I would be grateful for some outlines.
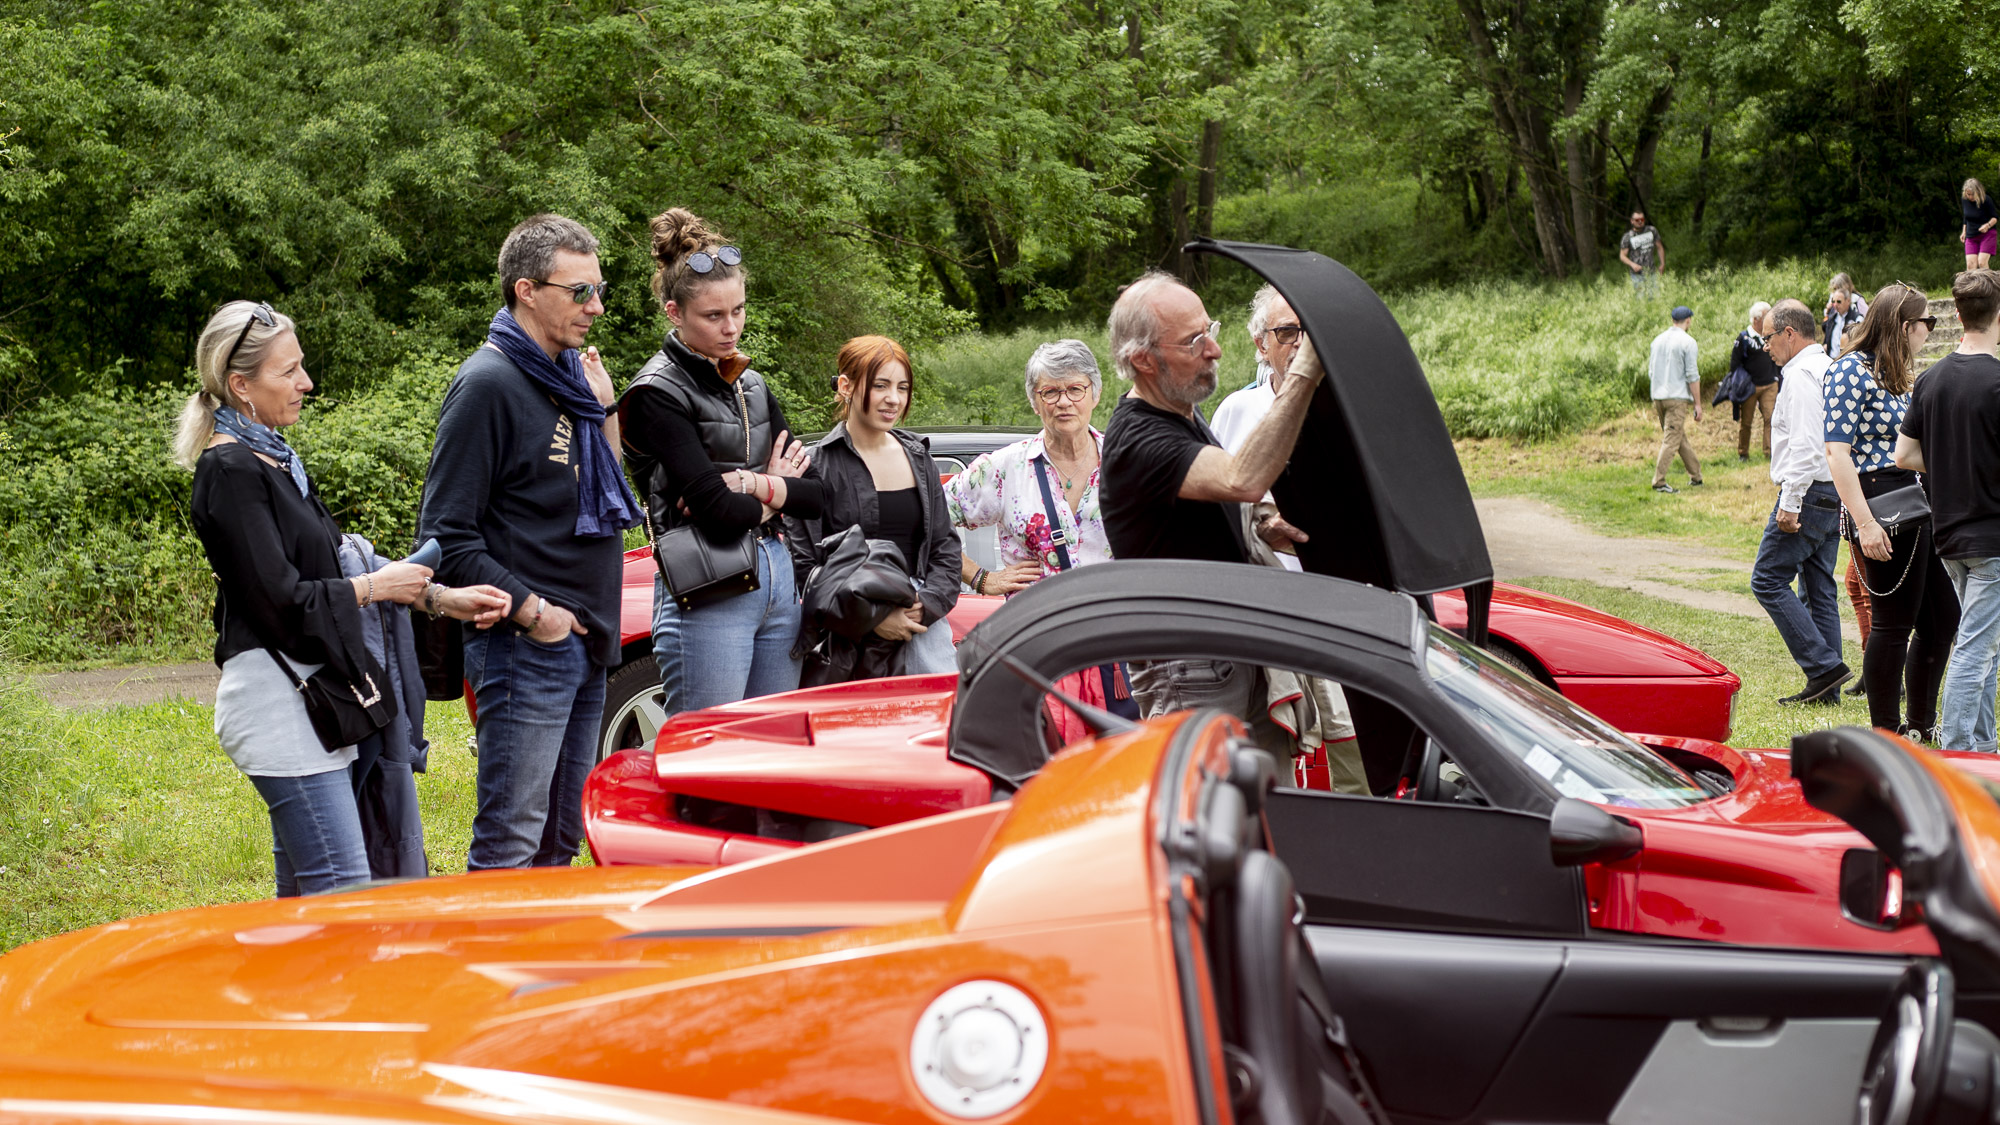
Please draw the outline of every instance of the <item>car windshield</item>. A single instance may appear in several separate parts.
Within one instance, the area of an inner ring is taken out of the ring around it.
[[[1566,796],[1605,805],[1641,808],[1671,808],[1695,804],[1709,797],[1685,772],[1562,697],[1533,682],[1456,636],[1434,626],[1430,627],[1426,669],[1436,687],[1478,727]]]

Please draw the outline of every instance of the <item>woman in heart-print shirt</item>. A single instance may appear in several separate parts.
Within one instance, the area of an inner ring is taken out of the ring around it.
[[[1934,324],[1924,293],[1898,282],[1879,291],[1847,349],[1829,369],[1824,380],[1825,440],[1830,472],[1846,512],[1850,553],[1858,558],[1862,581],[1871,599],[1873,619],[1864,654],[1862,676],[1873,726],[1934,741],[1939,688],[1957,628],[1959,609],[1956,594],[1933,548],[1930,520],[1915,521],[1888,535],[1868,501],[1920,483],[1918,474],[1895,466],[1894,451],[1916,377],[1915,362]]]

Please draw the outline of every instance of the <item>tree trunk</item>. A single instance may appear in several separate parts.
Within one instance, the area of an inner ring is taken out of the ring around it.
[[[1705,124],[1702,131],[1702,142],[1697,166],[1696,183],[1696,197],[1692,218],[1693,229],[1698,232],[1702,226],[1706,203],[1708,198],[1707,167],[1711,153],[1712,126]]]
[[[1542,271],[1553,278],[1567,275],[1576,247],[1563,218],[1564,192],[1547,121],[1534,99],[1523,90],[1523,76],[1512,73],[1489,33],[1482,0],[1457,0],[1472,46],[1482,84],[1486,88],[1497,128],[1510,145],[1527,180]],[[1525,14],[1516,6],[1512,33],[1525,41],[1533,34],[1525,25]]]
[[[1170,249],[1167,260],[1169,270],[1185,283],[1191,284],[1190,273],[1192,256],[1185,253],[1182,249],[1190,239],[1187,188],[1185,177],[1176,176],[1169,193],[1168,204],[1173,233],[1173,244]]]
[[[1646,107],[1638,129],[1634,158],[1630,170],[1631,184],[1636,200],[1635,209],[1645,211],[1649,221],[1658,221],[1651,213],[1649,201],[1653,193],[1652,178],[1655,166],[1658,147],[1663,133],[1663,118],[1672,101],[1673,85],[1669,83],[1656,92]]]
[[[1135,60],[1143,60],[1143,44],[1140,9],[1135,6],[1128,11],[1126,27],[1127,43],[1126,53],[1128,58]]]
[[[1565,140],[1565,168],[1570,204],[1570,218],[1580,272],[1588,276],[1597,274],[1601,268],[1600,241],[1601,229],[1594,220],[1594,208],[1590,193],[1588,157],[1589,139],[1584,133],[1572,132]],[[1584,77],[1580,68],[1572,67],[1565,81],[1564,118],[1573,117],[1582,100],[1584,89]]]
[[[1224,124],[1216,118],[1204,121],[1200,150],[1195,211],[1194,234],[1199,237],[1208,238],[1213,236],[1213,224],[1217,187],[1219,152]],[[1192,286],[1204,287],[1208,279],[1208,255],[1197,255],[1191,264]]]

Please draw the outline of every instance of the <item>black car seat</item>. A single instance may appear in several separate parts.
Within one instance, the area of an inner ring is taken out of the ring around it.
[[[1331,1004],[1302,931],[1292,878],[1281,860],[1263,850],[1247,851],[1234,886],[1233,954],[1239,1047],[1251,1060],[1249,1087],[1240,1091],[1239,1120],[1264,1125],[1378,1125],[1381,1119],[1366,1107],[1376,1105]]]

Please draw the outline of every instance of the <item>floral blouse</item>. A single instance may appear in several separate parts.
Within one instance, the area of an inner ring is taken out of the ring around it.
[[[1911,402],[1909,394],[1894,395],[1878,385],[1872,373],[1872,355],[1865,352],[1849,352],[1834,362],[1824,375],[1825,441],[1850,443],[1854,466],[1859,473],[1895,468],[1893,458],[1898,432]]]
[[[1044,575],[1060,569],[1041,489],[1033,474],[1045,472],[1073,567],[1111,560],[1112,556],[1101,513],[1098,469],[1091,472],[1074,515],[1065,499],[1060,478],[1044,457],[1044,437],[1039,434],[979,457],[943,486],[950,515],[956,527],[975,528],[997,525],[1002,566],[1030,560],[1040,561]],[[1090,432],[1101,454],[1104,435],[1093,428]]]

